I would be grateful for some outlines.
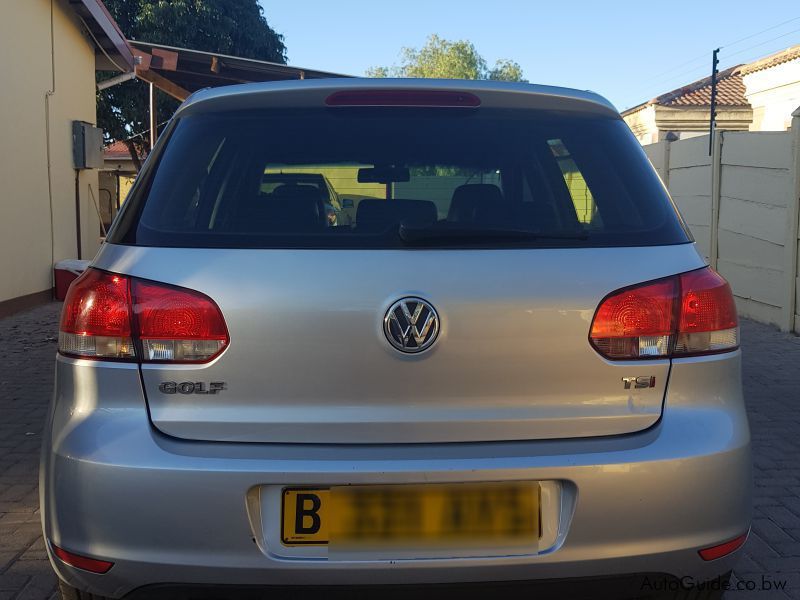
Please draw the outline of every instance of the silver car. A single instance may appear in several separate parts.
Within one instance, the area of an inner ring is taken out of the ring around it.
[[[642,150],[610,102],[592,93],[537,85],[461,81],[340,79],[245,85],[198,92],[181,106],[152,152],[92,267],[70,287],[60,323],[56,389],[45,434],[41,472],[41,512],[47,548],[65,598],[155,597],[155,593],[270,594],[275,590],[374,594],[523,589],[539,595],[569,588],[569,597],[648,596],[719,597],[750,527],[751,446],[740,381],[739,328],[728,283],[708,267]],[[323,175],[338,194],[358,198],[353,223],[330,225],[321,195],[312,186],[295,186],[290,193],[261,187],[265,172]]]

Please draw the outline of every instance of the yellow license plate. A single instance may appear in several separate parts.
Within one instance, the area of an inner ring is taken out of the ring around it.
[[[282,540],[285,545],[330,545],[344,548],[377,545],[410,546],[475,543],[494,546],[530,544],[540,538],[540,490],[538,482],[499,482],[495,483],[362,486],[338,486],[330,488],[287,488],[283,490],[282,523]]]

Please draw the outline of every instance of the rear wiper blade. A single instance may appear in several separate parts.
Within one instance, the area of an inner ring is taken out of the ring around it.
[[[408,243],[439,240],[455,240],[459,241],[480,240],[585,240],[590,237],[587,232],[551,233],[539,233],[528,230],[511,228],[491,227],[416,227],[400,223],[398,233],[401,240]]]

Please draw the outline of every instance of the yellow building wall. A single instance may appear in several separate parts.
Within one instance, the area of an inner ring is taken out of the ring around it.
[[[96,122],[94,49],[65,0],[52,0],[52,45],[51,40],[51,0],[27,0],[14,3],[13,15],[0,20],[0,49],[5,58],[0,63],[0,158],[0,301],[47,290],[52,286],[52,262],[77,256],[75,189],[75,172],[72,161],[72,120]],[[98,196],[97,171],[89,170],[80,173],[82,252],[84,258],[91,258],[99,247],[99,219],[89,193],[89,185]],[[48,121],[49,125],[50,172],[48,187]],[[51,205],[53,234],[51,238]]]
[[[358,183],[357,178],[359,166],[345,165],[325,165],[324,167],[316,166],[302,166],[270,167],[265,170],[266,173],[304,173],[323,174],[337,193],[344,196],[360,196],[358,195],[381,197],[385,197],[385,184],[372,184]]]

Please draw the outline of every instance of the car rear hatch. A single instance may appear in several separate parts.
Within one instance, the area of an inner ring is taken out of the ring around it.
[[[201,364],[144,363],[141,372],[152,422],[163,433],[193,440],[318,443],[405,443],[568,438],[622,434],[643,430],[659,421],[669,374],[669,359],[611,360],[602,357],[588,340],[593,317],[603,298],[616,289],[698,268],[703,265],[662,187],[624,123],[599,101],[510,89],[478,88],[471,91],[440,83],[438,91],[454,91],[459,97],[435,101],[414,96],[415,107],[380,106],[385,99],[359,92],[357,84],[241,88],[231,106],[215,94],[182,110],[143,173],[95,265],[101,269],[202,292],[218,304],[230,339],[221,355]],[[324,219],[319,192],[291,185],[288,174],[320,173],[342,201],[354,207],[354,223],[336,226]],[[398,345],[389,309],[405,298],[410,315],[425,300],[416,333],[400,312],[400,328],[410,334]],[[422,331],[430,306],[439,318],[434,328]],[[341,89],[358,92],[340,103],[329,101]],[[260,184],[264,173],[270,173],[269,190]],[[637,376],[648,386],[630,385]],[[274,182],[286,172],[286,186]]]

